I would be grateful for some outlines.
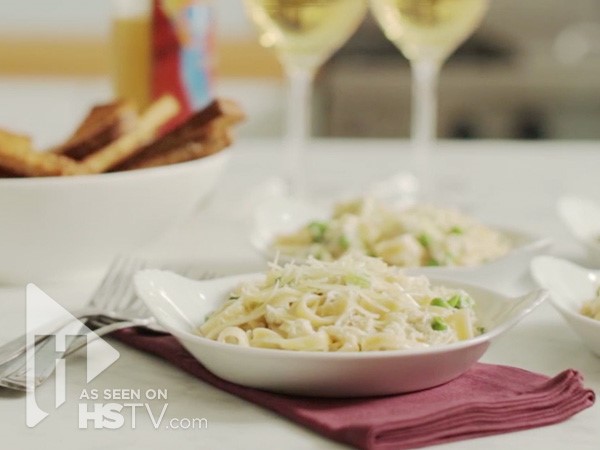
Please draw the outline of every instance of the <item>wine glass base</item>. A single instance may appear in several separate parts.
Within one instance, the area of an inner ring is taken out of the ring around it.
[[[469,183],[463,179],[456,176],[443,176],[439,175],[432,187],[432,191],[430,196],[431,202],[442,207],[448,207],[457,209],[466,212],[472,211],[475,207],[476,201],[475,193],[469,187]]]
[[[467,182],[456,177],[437,175],[434,182],[430,179],[424,182],[411,172],[401,172],[372,184],[367,191],[367,195],[378,199],[390,205],[401,208],[410,206],[419,203],[435,204],[441,207],[449,207],[467,211],[472,209],[475,203],[474,193],[470,190]]]
[[[421,189],[419,181],[415,175],[409,172],[398,172],[398,173],[372,184],[368,190],[366,195],[376,198],[389,204],[400,207],[410,206],[420,200]]]

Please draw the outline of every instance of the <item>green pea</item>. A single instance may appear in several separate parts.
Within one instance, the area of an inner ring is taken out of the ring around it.
[[[313,242],[321,242],[325,239],[325,234],[328,228],[328,223],[315,221],[310,223],[307,228],[311,236]]]
[[[339,238],[338,243],[340,247],[344,250],[346,250],[350,247],[350,243],[348,239],[345,235],[341,235]]]
[[[464,231],[461,227],[455,226],[453,226],[449,231],[450,234],[453,234],[460,235],[464,233]]]
[[[434,317],[431,323],[431,326],[433,330],[438,331],[443,331],[447,330],[448,326],[447,325],[441,317]]]
[[[449,308],[450,306],[447,302],[440,298],[435,298],[431,300],[430,305],[432,306],[436,306],[440,307]]]
[[[463,306],[462,297],[458,294],[456,294],[450,298],[447,302],[450,306],[457,309],[461,309]]]
[[[418,242],[425,248],[427,248],[430,246],[431,242],[431,241],[430,237],[426,234],[423,233],[417,237]]]

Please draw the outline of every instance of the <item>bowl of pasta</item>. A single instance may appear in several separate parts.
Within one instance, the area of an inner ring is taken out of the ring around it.
[[[310,257],[326,261],[333,261],[351,252],[357,252],[382,259],[389,264],[407,269],[414,273],[435,277],[448,277],[489,286],[493,284],[501,285],[527,272],[531,258],[548,250],[551,241],[526,232],[482,224],[474,218],[453,209],[424,204],[419,204],[407,207],[395,207],[370,196],[337,203],[329,215],[325,211],[307,208],[288,208],[287,214],[275,215],[257,211],[251,241],[254,247],[269,260],[276,258],[281,261],[302,261]]]
[[[505,332],[544,300],[547,294],[540,290],[518,298],[510,298],[483,288],[447,280],[440,282],[421,276],[410,276],[376,258],[351,254],[332,262],[311,259],[301,264],[272,264],[266,273],[235,276],[206,281],[190,280],[169,272],[153,270],[140,271],[135,278],[136,290],[162,326],[176,337],[183,346],[212,373],[228,381],[259,389],[290,394],[326,397],[354,397],[393,394],[421,390],[445,383],[463,374],[484,354],[492,339]]]
[[[533,260],[531,266],[532,276],[540,286],[548,290],[550,294],[550,302],[557,311],[586,346],[596,355],[600,357],[600,271],[596,271],[585,268],[566,260],[549,256],[540,256]]]

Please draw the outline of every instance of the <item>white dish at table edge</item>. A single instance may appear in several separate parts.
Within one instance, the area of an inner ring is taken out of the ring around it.
[[[233,288],[243,281],[258,278],[259,274],[240,275],[207,281],[190,280],[170,272],[155,270],[143,270],[135,276],[136,291],[162,326],[176,337],[187,350],[212,373],[228,381],[250,387],[287,394],[327,397],[356,397],[395,394],[420,390],[443,384],[463,374],[485,353],[492,339],[504,333],[539,305],[548,295],[541,289],[518,298],[511,298],[482,288],[448,280],[442,282],[445,286],[465,289],[476,301],[476,311],[487,332],[472,339],[451,344],[423,349],[367,352],[323,352],[293,351],[245,347],[213,341],[195,333],[208,314],[216,309],[226,298]]]
[[[573,196],[565,196],[560,198],[557,204],[557,210],[559,215],[572,234],[586,249],[590,258],[594,260],[596,263],[600,263],[600,205],[589,199]]]
[[[538,256],[531,262],[531,272],[533,277],[540,286],[549,291],[551,304],[557,310],[583,342],[594,354],[600,356],[600,321],[591,318],[583,315],[580,310],[584,302],[595,298],[597,290],[600,285],[600,271],[592,271],[566,260],[549,256]]]

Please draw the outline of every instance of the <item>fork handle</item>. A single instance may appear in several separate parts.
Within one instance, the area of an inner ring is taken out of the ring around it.
[[[85,335],[80,336],[72,342],[64,353],[63,357],[67,357],[101,337],[121,329],[146,325],[143,323],[128,321],[120,321],[102,325],[98,328],[94,328],[88,325],[88,329],[92,330]]]
[[[44,365],[40,366],[36,364],[36,376],[33,378],[35,386],[29,386],[27,382],[27,375],[26,371],[15,371],[9,376],[0,380],[0,386],[6,387],[18,390],[30,390],[44,383],[53,373],[56,367],[56,354],[54,349],[47,350],[48,339],[45,339],[36,344],[35,349],[36,356],[40,352],[51,351],[54,357],[44,360]],[[61,357],[65,358],[79,350],[100,337],[118,330],[135,326],[143,326],[145,323],[128,321],[120,321],[102,325],[96,329],[92,326],[88,326],[86,334],[79,336],[71,341]],[[10,362],[11,366],[25,367],[28,354],[24,353]]]
[[[52,325],[52,329],[41,334],[36,334],[32,343],[28,347],[27,340],[27,333],[21,335],[5,344],[0,347],[0,366],[5,364],[24,354],[32,347],[40,344],[53,335],[57,334],[60,330],[64,328],[75,320],[83,321],[88,319],[97,313],[97,311],[90,308],[86,308],[78,311],[73,315],[75,319],[71,317],[58,321]],[[45,325],[49,328],[51,326]]]

